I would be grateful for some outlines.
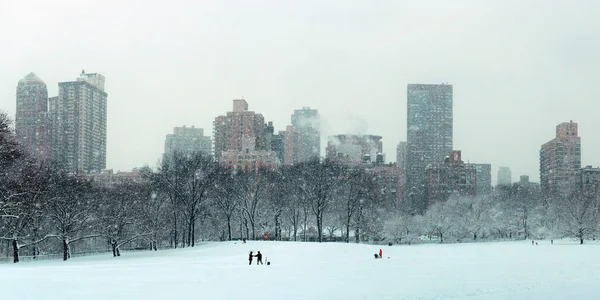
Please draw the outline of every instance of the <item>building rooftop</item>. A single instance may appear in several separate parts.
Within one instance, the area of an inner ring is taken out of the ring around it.
[[[45,82],[34,73],[32,72],[26,76],[20,80],[19,79],[19,84],[44,84],[45,86]]]

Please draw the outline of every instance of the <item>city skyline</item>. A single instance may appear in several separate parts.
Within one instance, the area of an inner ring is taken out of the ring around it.
[[[109,78],[107,167],[126,171],[145,164],[155,166],[162,153],[164,137],[175,126],[194,125],[209,132],[214,117],[229,109],[231,99],[246,97],[255,111],[274,123],[276,131],[284,130],[293,111],[304,106],[318,109],[324,126],[321,136],[321,154],[328,135],[345,133],[381,135],[387,160],[393,162],[397,143],[406,140],[406,84],[450,82],[454,87],[454,147],[472,162],[492,164],[493,183],[499,166],[510,166],[514,179],[526,173],[535,182],[539,182],[539,146],[554,137],[553,127],[571,119],[579,124],[579,135],[583,138],[581,164],[597,166],[600,162],[594,156],[600,149],[600,140],[593,136],[600,123],[588,107],[594,107],[598,60],[595,56],[600,47],[593,38],[600,26],[593,16],[600,4],[590,3],[574,7],[564,2],[532,3],[420,3],[383,2],[377,7],[356,3],[344,3],[344,10],[338,10],[335,2],[312,6],[311,11],[291,3],[241,4],[202,3],[183,11],[170,7],[153,8],[129,3],[117,10],[116,2],[99,6],[79,3],[82,14],[73,15],[62,9],[68,4],[33,1],[0,8],[0,30],[8,46],[0,59],[4,70],[0,75],[0,108],[15,117],[15,82],[32,71],[47,83],[49,97],[59,95],[56,83],[71,80],[72,74],[82,69],[94,70]],[[353,15],[362,21],[348,27],[340,27]],[[133,21],[127,16],[137,9],[146,12]],[[547,17],[557,11],[561,12],[561,20]],[[504,22],[506,15],[511,15],[511,22]],[[291,18],[281,19],[282,11]],[[27,9],[31,5],[40,6],[35,10]],[[79,38],[58,38],[56,31],[62,36]],[[442,21],[444,26],[431,25]],[[519,12],[511,8],[518,4]],[[112,22],[102,22],[108,16]],[[236,20],[225,24],[222,20]]]

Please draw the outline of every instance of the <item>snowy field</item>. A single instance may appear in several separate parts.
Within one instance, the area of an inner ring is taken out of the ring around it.
[[[321,244],[309,243],[250,242],[246,244],[230,242],[203,244],[194,248],[153,252],[126,253],[118,258],[103,256],[75,258],[68,262],[48,261],[0,265],[0,299],[241,299],[501,299],[600,299],[600,244],[581,245],[563,241],[550,245],[550,241],[543,241],[536,247],[529,242],[513,242],[441,245],[383,246],[384,259],[373,259],[379,246],[333,243]],[[272,264],[260,266],[248,265],[249,250],[260,250]]]

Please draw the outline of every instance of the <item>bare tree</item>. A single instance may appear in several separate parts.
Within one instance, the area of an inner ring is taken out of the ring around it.
[[[592,234],[598,229],[599,214],[598,210],[599,202],[598,195],[595,193],[586,195],[582,194],[573,195],[560,199],[560,201],[555,201],[555,205],[559,206],[560,219],[563,224],[563,231],[566,236],[576,237],[580,242],[580,244],[583,244],[585,239]]]
[[[52,181],[52,190],[49,197],[46,210],[51,224],[54,228],[54,236],[61,241],[63,250],[63,260],[65,261],[70,258],[69,245],[74,242],[90,238],[102,236],[98,233],[94,233],[91,222],[96,208],[94,198],[94,188],[91,182],[84,178],[76,177],[70,177],[62,173],[60,174],[54,174]]]
[[[261,200],[266,199],[268,173],[271,170],[261,169],[257,171],[238,171],[238,177],[236,177],[236,186],[240,193],[241,209],[245,219],[246,224],[249,224],[251,231],[251,238],[256,240],[256,227],[259,222],[261,205],[263,204]]]
[[[447,233],[449,233],[453,229],[454,225],[453,219],[454,213],[454,199],[450,198],[449,200],[445,201],[438,202],[432,205],[427,211],[424,216],[424,219],[428,227],[434,235],[438,237],[441,243],[443,243]]]
[[[316,219],[317,227],[317,238],[318,242],[322,242],[323,228],[323,221],[326,213],[332,204],[334,193],[334,189],[341,174],[340,166],[333,161],[327,160],[321,163],[317,158],[300,165],[301,171],[299,186],[301,188],[302,194],[308,202],[311,210]]]
[[[146,173],[152,183],[157,189],[161,195],[165,195],[170,204],[169,208],[171,217],[171,240],[173,248],[177,248],[179,239],[179,217],[181,212],[180,208],[180,204],[185,193],[185,187],[184,187],[186,179],[182,169],[186,163],[186,157],[184,153],[179,152],[175,152],[164,156],[156,173]]]
[[[227,238],[230,242],[232,239],[232,221],[240,202],[240,196],[235,184],[235,176],[230,169],[225,169],[220,172],[215,183],[215,187],[213,195],[214,200],[222,214],[225,216],[227,228]]]
[[[375,178],[370,174],[366,173],[365,169],[355,169],[353,170],[348,170],[346,174],[342,176],[337,185],[336,192],[336,197],[338,200],[339,209],[343,212],[343,224],[345,227],[345,241],[349,244],[349,238],[350,228],[356,217],[356,221],[361,219],[356,215],[361,211],[365,204],[365,201],[373,201],[373,193],[375,186],[374,182]]]
[[[40,234],[40,225],[45,217],[43,209],[46,201],[49,188],[50,173],[48,168],[45,164],[41,164],[27,158],[23,157],[3,171],[11,175],[10,178],[3,178],[0,205],[3,210],[3,216],[0,220],[3,233],[0,239],[11,241],[13,248],[13,262],[19,262],[19,249],[30,246],[33,247],[52,236],[48,234],[44,235]],[[35,247],[32,253],[36,253]]]
[[[185,186],[184,194],[181,198],[183,205],[183,212],[186,217],[187,227],[187,245],[195,247],[195,236],[196,222],[201,215],[201,211],[204,203],[208,198],[209,190],[214,187],[218,172],[221,172],[217,164],[210,156],[206,156],[199,153],[194,153],[189,159],[183,169],[185,178],[187,178]]]
[[[112,249],[114,257],[120,256],[120,247],[137,239],[150,235],[152,233],[141,231],[139,211],[141,210],[141,204],[146,201],[151,197],[150,191],[132,183],[125,183],[110,189],[106,189],[100,194],[104,197],[99,205],[99,222],[98,226],[102,236],[106,237]]]

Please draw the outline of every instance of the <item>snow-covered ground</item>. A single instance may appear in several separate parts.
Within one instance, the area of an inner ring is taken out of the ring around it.
[[[0,265],[0,299],[234,299],[238,300],[261,299],[477,299],[600,299],[600,244],[579,245],[572,243],[543,241],[536,247],[529,242],[513,242],[441,245],[383,246],[384,259],[373,259],[379,246],[333,243],[250,242],[246,244],[231,242],[201,244],[195,248],[142,253],[127,253],[118,258],[103,256],[75,258],[68,262],[52,261]],[[249,250],[260,250],[272,264],[260,266],[248,265]]]

